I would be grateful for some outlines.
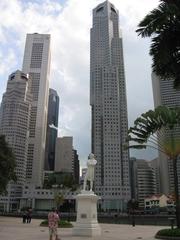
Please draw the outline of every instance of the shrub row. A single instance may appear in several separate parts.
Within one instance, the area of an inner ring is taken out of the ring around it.
[[[69,222],[64,220],[60,220],[58,223],[58,227],[69,228],[73,227],[73,225]],[[48,220],[45,220],[41,222],[40,226],[42,226],[47,227],[48,225]]]
[[[176,229],[163,229],[158,231],[155,237],[159,239],[174,239],[172,240],[178,239],[180,240],[180,229],[178,228],[174,228]],[[166,237],[168,238],[165,238]]]

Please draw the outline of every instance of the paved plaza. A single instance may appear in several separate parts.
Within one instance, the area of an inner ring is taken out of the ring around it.
[[[59,235],[62,240],[83,240],[81,239],[90,240],[90,239],[97,240],[136,240],[140,239],[145,240],[153,240],[155,234],[158,230],[164,228],[168,227],[156,226],[137,226],[133,227],[129,225],[113,224],[100,224],[102,229],[102,235],[99,237],[89,238],[91,237],[84,237],[72,236],[72,229],[62,228],[58,229]],[[39,227],[39,225],[42,220],[32,219],[32,224],[23,224],[21,219],[19,218],[4,217],[0,217],[0,240],[48,240],[48,227]]]

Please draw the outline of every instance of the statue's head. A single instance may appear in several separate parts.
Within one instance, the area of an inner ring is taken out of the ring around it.
[[[94,159],[94,154],[92,153],[90,153],[88,157],[88,159]]]

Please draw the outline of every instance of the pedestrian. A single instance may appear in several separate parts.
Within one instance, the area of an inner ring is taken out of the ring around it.
[[[25,211],[23,211],[23,223],[26,223],[27,216]]]
[[[28,209],[27,214],[27,223],[31,223],[32,213],[32,209]]]
[[[55,237],[55,240],[60,240],[60,238],[58,238],[58,233],[57,231],[59,219],[59,214],[58,216],[57,211],[54,207],[51,212],[48,214],[48,218],[49,234],[49,240],[53,240],[53,237]]]

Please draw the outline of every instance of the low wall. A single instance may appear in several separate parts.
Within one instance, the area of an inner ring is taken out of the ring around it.
[[[123,215],[125,216],[110,213],[105,215],[101,214],[98,214],[98,219],[99,223],[121,224],[129,224],[131,225],[134,221],[136,225],[149,225],[166,226],[170,226],[171,224],[170,218],[174,218],[175,220],[175,216],[173,215],[133,215],[135,216],[129,215]],[[75,221],[76,219],[76,213],[60,213],[61,219],[71,221]],[[35,213],[35,211],[32,215],[32,218],[47,219],[48,212],[46,213]],[[22,214],[12,213],[0,213],[0,217],[1,216],[22,217]]]

